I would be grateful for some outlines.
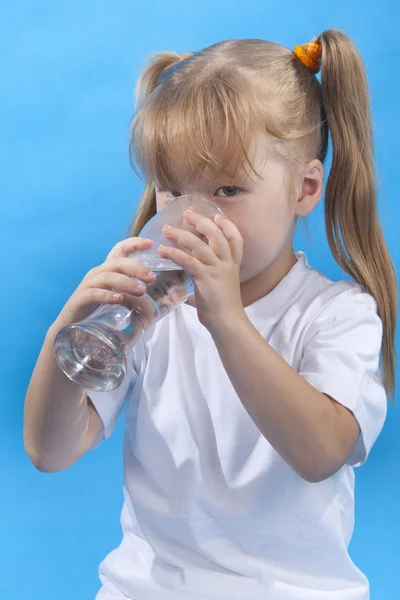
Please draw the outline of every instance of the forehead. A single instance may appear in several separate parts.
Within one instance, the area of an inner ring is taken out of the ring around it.
[[[252,168],[248,166],[240,165],[237,160],[235,164],[229,164],[229,158],[224,151],[225,147],[217,138],[212,145],[212,151],[217,160],[210,166],[205,166],[202,171],[195,174],[191,173],[186,173],[182,167],[182,163],[179,159],[171,161],[172,170],[176,175],[175,180],[179,182],[181,186],[190,186],[191,184],[212,185],[221,182],[221,184],[244,184],[251,181],[256,182],[260,175],[261,179],[270,161],[274,159],[271,143],[261,136],[253,140],[247,152],[247,155]]]

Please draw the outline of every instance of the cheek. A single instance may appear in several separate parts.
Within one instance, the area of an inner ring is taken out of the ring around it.
[[[274,241],[271,237],[271,230],[264,224],[256,221],[253,225],[242,229],[241,232],[244,244],[243,247],[243,257],[242,264],[256,268],[260,265],[260,261],[263,262],[269,253],[269,249],[274,245]]]
[[[265,267],[275,254],[277,249],[286,242],[290,225],[290,220],[287,215],[283,215],[282,212],[275,214],[271,211],[262,218],[255,218],[251,223],[247,223],[239,229],[243,238],[244,243],[243,254],[243,263],[256,269]]]
[[[286,237],[288,231],[291,226],[292,218],[289,207],[282,197],[277,199],[277,200],[269,205],[265,211],[260,212],[259,218],[256,226],[258,235],[257,234],[258,243],[263,244],[272,245],[279,244],[282,239]]]

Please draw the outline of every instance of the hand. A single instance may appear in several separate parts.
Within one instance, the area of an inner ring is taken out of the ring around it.
[[[199,321],[209,330],[223,319],[234,319],[239,315],[244,315],[244,309],[242,304],[239,271],[243,256],[243,240],[241,234],[233,223],[225,217],[217,214],[214,220],[194,212],[185,211],[184,219],[208,239],[208,244],[189,231],[183,229],[165,226],[162,230],[165,237],[191,252],[189,254],[179,249],[160,246],[159,253],[161,257],[170,259],[191,275],[195,288],[196,305]]]
[[[149,249],[152,245],[152,240],[144,238],[133,237],[122,240],[114,246],[103,263],[88,272],[64,306],[51,328],[58,330],[68,324],[80,321],[90,315],[102,304],[123,304],[132,311],[138,304],[138,298],[146,293],[146,286],[154,283],[156,276],[144,264],[128,256],[136,251]],[[115,292],[121,293],[119,298],[114,297]],[[145,284],[143,288],[138,287],[141,282]]]

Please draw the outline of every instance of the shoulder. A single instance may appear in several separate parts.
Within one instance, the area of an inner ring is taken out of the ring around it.
[[[379,317],[377,304],[375,298],[358,283],[352,280],[344,280],[335,281],[331,280],[316,269],[312,269],[311,276],[303,294],[303,322],[313,330],[340,322],[367,322],[377,329],[378,334],[382,332],[382,323]]]
[[[315,298],[310,308],[309,318],[307,323],[304,342],[305,348],[321,351],[322,349],[338,360],[346,360],[350,363],[354,361],[356,356],[365,361],[375,363],[379,356],[382,344],[383,332],[383,324],[378,312],[377,304],[373,296],[364,290],[358,283],[347,281],[334,282]]]
[[[356,281],[343,279],[336,281],[331,279],[316,268],[308,264],[306,256],[304,254],[304,265],[303,269],[304,283],[301,287],[300,293],[295,294],[293,301],[295,311],[298,312],[303,324],[313,321],[330,313],[334,313],[348,309],[350,310],[360,306],[365,310],[369,309],[376,312],[376,302],[372,295],[366,292],[360,284]]]
[[[314,323],[320,323],[326,321],[326,319],[346,320],[357,317],[357,321],[364,319],[375,324],[378,329],[381,327],[381,321],[378,315],[378,308],[375,298],[369,293],[359,284],[352,281],[342,280],[337,282],[333,282],[329,285],[318,295],[314,298]]]

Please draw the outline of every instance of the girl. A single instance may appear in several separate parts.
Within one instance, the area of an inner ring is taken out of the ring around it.
[[[397,311],[397,281],[378,218],[367,80],[362,61],[350,39],[338,30],[327,30],[310,43],[290,50],[278,44],[257,39],[227,40],[182,57],[172,52],[157,53],[139,78],[130,149],[146,177],[145,191],[128,240],[118,243],[102,266],[91,270],[51,327],[31,381],[26,403],[25,444],[33,462],[43,470],[61,470],[110,436],[125,406],[123,540],[100,564],[101,589],[96,600],[129,598],[139,600],[368,600],[370,583],[347,554],[354,526],[354,468],[363,465],[385,422],[388,396],[395,392],[395,331]],[[133,349],[127,377],[119,388],[110,392],[85,391],[62,375],[51,356],[53,339],[60,327],[78,318],[77,306],[92,310],[95,302],[123,302],[139,293],[129,277],[136,276],[148,283],[144,267],[126,255],[150,243],[136,238],[145,223],[172,198],[189,193],[200,194],[220,206],[226,218],[211,220],[193,212],[184,217],[204,235],[207,243],[181,228],[164,231],[180,248],[158,250],[193,275],[195,295],[154,325]],[[333,281],[309,265],[305,253],[292,248],[297,221],[313,211],[322,195],[329,131],[333,158],[325,194],[326,225],[329,244],[336,261],[354,280]],[[110,290],[118,285],[124,295],[113,301]],[[378,367],[382,349],[383,381]],[[315,76],[322,67],[322,84]]]

